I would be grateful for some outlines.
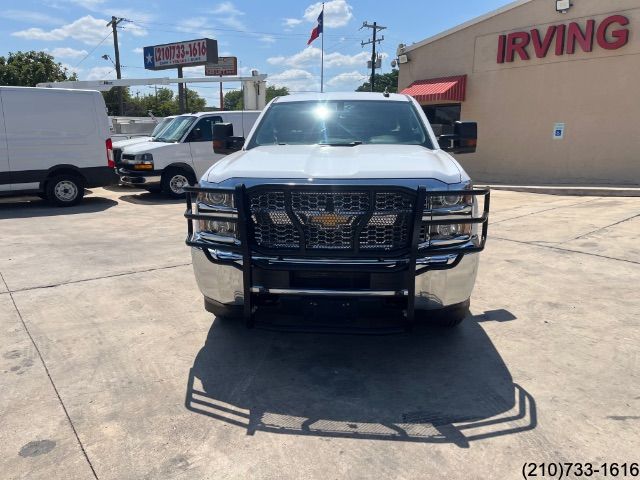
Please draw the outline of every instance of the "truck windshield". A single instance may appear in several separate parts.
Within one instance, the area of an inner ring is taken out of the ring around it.
[[[322,102],[312,101],[275,103],[268,109],[256,130],[247,148],[251,148],[264,145],[311,145],[354,146],[362,144],[380,144],[419,145],[434,149],[424,125],[411,103],[402,101],[335,100]]]
[[[159,136],[164,129],[170,124],[173,119],[174,118],[165,118],[159,122],[153,130],[150,136],[155,137]]]
[[[175,143],[179,141],[189,129],[196,119],[194,116],[179,116],[174,119],[154,140],[160,142]]]

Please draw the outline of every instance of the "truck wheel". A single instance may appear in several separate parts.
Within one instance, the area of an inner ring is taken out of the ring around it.
[[[61,174],[53,177],[47,180],[45,188],[45,195],[47,200],[53,205],[63,207],[67,207],[77,205],[82,199],[84,195],[84,186],[82,181],[79,177],[69,174]]]
[[[173,198],[184,198],[185,194],[184,187],[195,184],[195,179],[192,173],[180,168],[169,168],[162,174],[162,191]]]
[[[417,319],[436,325],[447,328],[452,328],[460,324],[469,315],[470,299],[463,302],[440,309],[432,310],[416,310],[416,315]]]

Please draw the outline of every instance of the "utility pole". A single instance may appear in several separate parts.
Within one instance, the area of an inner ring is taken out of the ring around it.
[[[178,86],[179,114],[184,114],[186,110],[185,109],[185,83],[179,83]],[[177,68],[177,74],[178,78],[183,78],[183,69],[180,65]]]
[[[364,47],[365,45],[372,44],[371,69],[371,77],[370,81],[371,91],[374,92],[376,61],[377,61],[376,54],[376,43],[381,43],[384,39],[384,35],[378,39],[377,36],[377,31],[387,29],[383,26],[377,25],[377,22],[373,22],[373,24],[369,24],[369,23],[365,21],[361,28],[369,28],[373,30],[372,39],[365,42],[361,42],[361,46]]]
[[[121,68],[120,61],[118,40],[117,33],[117,25],[125,19],[112,16],[111,21],[106,25],[112,27],[114,44],[115,62],[116,73],[117,79],[121,79]],[[117,87],[118,97],[119,113],[121,116],[124,115],[123,87]]]

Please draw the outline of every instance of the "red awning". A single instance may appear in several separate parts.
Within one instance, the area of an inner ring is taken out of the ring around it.
[[[411,95],[419,102],[446,101],[465,101],[467,75],[457,76],[422,80],[412,83],[409,87],[404,89],[401,93]]]

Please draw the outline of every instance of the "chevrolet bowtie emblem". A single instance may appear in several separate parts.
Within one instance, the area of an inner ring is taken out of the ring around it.
[[[327,228],[333,228],[333,229],[349,224],[351,221],[351,216],[345,215],[341,215],[333,213],[327,213],[325,214],[310,215],[308,218],[310,224]]]

